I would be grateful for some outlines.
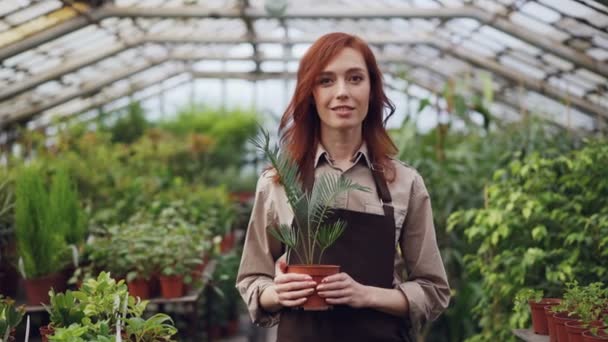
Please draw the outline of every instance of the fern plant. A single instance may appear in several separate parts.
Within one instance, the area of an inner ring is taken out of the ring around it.
[[[298,256],[299,260],[305,264],[320,264],[326,249],[332,245],[342,234],[346,227],[346,222],[339,220],[333,223],[325,223],[332,211],[332,206],[339,195],[346,192],[354,190],[369,192],[369,188],[360,185],[347,178],[334,175],[325,174],[315,181],[312,191],[304,191],[303,187],[298,178],[299,171],[296,163],[286,155],[280,151],[278,147],[270,148],[270,134],[261,128],[261,135],[251,141],[255,147],[264,153],[279,176],[280,183],[284,188],[290,206],[294,215],[294,226],[284,223],[267,227],[272,236],[281,242]]]

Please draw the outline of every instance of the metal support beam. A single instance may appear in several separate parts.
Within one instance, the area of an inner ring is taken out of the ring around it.
[[[452,46],[444,42],[437,39],[433,39],[433,44],[444,51],[470,63],[476,66],[493,72],[509,80],[514,84],[522,84],[525,88],[530,89],[554,99],[560,101],[568,99],[573,106],[584,112],[608,119],[608,108],[597,105],[589,101],[582,97],[574,95],[550,85],[543,81],[542,79],[538,80],[520,73],[493,60],[470,54],[463,48],[456,46]]]
[[[379,8],[372,11],[368,9],[338,8],[340,9],[314,8],[288,10],[281,19],[382,19],[399,18],[403,19],[420,18],[424,19],[437,18],[441,19],[462,18],[471,18],[509,34],[515,37],[570,61],[579,67],[591,70],[608,77],[608,63],[596,61],[588,56],[569,47],[520,27],[506,19],[498,17],[479,8],[469,5],[456,8],[424,9],[420,8],[397,9],[393,8]],[[89,19],[82,16],[64,22],[41,33],[6,47],[0,50],[0,61],[37,46],[43,43],[86,26],[90,20],[98,21],[109,17],[130,18],[142,17],[165,18],[243,18],[243,12],[238,9],[215,9],[193,6],[171,8],[159,7],[120,7],[108,4],[103,7],[89,11]],[[244,15],[253,20],[274,18],[262,10],[253,8],[245,8]]]
[[[37,105],[33,104],[30,108],[20,112],[14,113],[8,117],[6,121],[0,123],[2,125],[12,122],[22,122],[31,120],[32,117],[46,110],[72,100],[78,97],[85,96],[96,93],[105,87],[120,80],[127,78],[150,68],[168,61],[166,57],[152,62],[146,65],[132,69],[123,71],[108,78],[100,80],[85,86],[78,90],[70,92],[50,101]]]
[[[215,37],[183,37],[161,36],[152,36],[142,37],[126,43],[115,43],[97,54],[88,56],[84,58],[70,61],[56,68],[49,72],[34,76],[24,81],[4,89],[0,90],[0,101],[3,101],[22,92],[32,89],[39,85],[49,81],[57,79],[64,75],[96,63],[120,53],[131,48],[141,46],[147,43],[162,44],[238,44],[250,42],[255,45],[267,43],[287,44],[285,39],[256,39],[252,41],[242,38],[226,40]],[[424,43],[425,39],[415,38],[410,39],[388,40],[379,40],[385,44],[408,44]],[[313,41],[310,39],[299,39],[289,43],[296,44],[307,44]],[[222,58],[218,55],[218,59]]]
[[[385,44],[396,44],[409,45],[423,42],[439,49],[450,55],[479,67],[495,73],[508,80],[515,85],[523,84],[527,88],[548,96],[559,101],[568,98],[572,105],[586,113],[593,114],[599,117],[608,118],[608,108],[597,105],[579,96],[573,95],[547,84],[541,80],[537,80],[502,65],[494,60],[470,54],[466,49],[446,42],[438,38],[432,37],[426,38],[417,37],[403,40],[388,39],[368,40],[370,44],[380,45]],[[0,92],[0,100],[5,99],[24,90],[32,88],[41,83],[61,76],[61,72],[73,71],[79,68],[96,62],[98,58],[93,57],[65,66],[51,73],[39,76],[19,85]],[[211,37],[182,38],[155,36],[157,37],[145,37],[130,44],[118,44],[112,47],[108,52],[101,55],[99,60],[139,44],[148,43],[187,43],[214,44],[224,40]],[[384,59],[378,55],[378,60],[386,63],[406,61],[405,57],[389,58]],[[257,39],[256,42],[276,42],[286,44],[286,39]],[[312,43],[312,39],[303,38],[295,40],[296,44]],[[231,43],[248,43],[247,39],[242,38],[232,40]],[[407,59],[407,63],[420,64],[420,62]],[[196,58],[196,54],[185,58],[192,60]],[[217,56],[218,59],[229,59],[221,56]],[[176,56],[172,57],[176,59],[182,59]],[[200,59],[205,58],[200,55]]]

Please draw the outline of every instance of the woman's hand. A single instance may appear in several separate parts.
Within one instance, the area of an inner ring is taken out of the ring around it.
[[[300,306],[306,302],[308,296],[314,293],[314,289],[317,284],[309,275],[292,273],[286,273],[287,265],[285,261],[281,259],[278,259],[276,265],[275,276],[274,280],[275,286],[275,291],[277,295],[279,304],[284,307],[295,307]]]
[[[342,304],[357,308],[368,307],[370,300],[370,288],[353,280],[347,273],[342,272],[337,274],[326,277],[321,282],[316,288],[320,297],[324,297],[328,304]]]

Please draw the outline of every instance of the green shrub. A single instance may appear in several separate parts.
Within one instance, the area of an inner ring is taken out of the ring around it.
[[[551,158],[544,158],[535,152],[523,161],[516,160],[494,174],[493,183],[487,187],[487,200],[484,208],[461,211],[452,214],[449,219],[449,229],[464,237],[474,251],[467,254],[464,258],[468,270],[481,278],[483,296],[473,312],[483,330],[470,341],[513,340],[510,328],[521,324],[510,308],[514,296],[523,287],[543,289],[547,297],[559,295],[562,284],[575,279],[582,283],[589,283],[605,279],[607,273],[606,262],[608,254],[608,174],[608,145],[604,140],[590,142],[582,149]]]

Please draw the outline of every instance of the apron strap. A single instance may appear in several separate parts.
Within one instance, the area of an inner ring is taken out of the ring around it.
[[[392,205],[392,199],[384,173],[384,169],[383,165],[378,163],[372,162],[371,167],[372,174],[376,187],[378,195],[381,200],[384,212],[386,217],[394,221],[394,209]]]

